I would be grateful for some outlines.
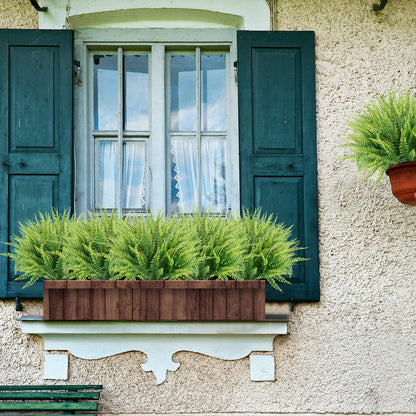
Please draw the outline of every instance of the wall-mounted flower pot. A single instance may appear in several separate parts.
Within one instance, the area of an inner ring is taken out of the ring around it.
[[[416,162],[407,162],[394,165],[388,168],[386,172],[390,179],[392,191],[393,195],[402,203],[408,205],[416,206]]]
[[[139,321],[176,320],[202,321],[217,320],[265,320],[265,280],[245,281],[70,281],[51,281],[44,281],[44,320],[135,320]]]

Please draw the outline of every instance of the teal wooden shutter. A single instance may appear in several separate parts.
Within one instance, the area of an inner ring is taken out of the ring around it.
[[[9,236],[18,232],[19,223],[31,219],[39,212],[51,212],[52,207],[61,212],[71,207],[72,197],[72,129],[72,82],[73,78],[72,31],[62,30],[0,30],[0,189],[2,197],[0,201],[0,242],[9,241]],[[14,281],[15,276],[12,261],[0,255],[0,297],[42,297],[42,284],[38,283],[28,289],[21,290],[24,282]],[[1,243],[1,253],[9,249]]]
[[[240,150],[240,188],[241,206],[246,207],[251,211],[261,207],[263,213],[278,215],[278,221],[293,226],[293,237],[299,240],[301,246],[307,248],[298,254],[309,259],[296,267],[290,285],[282,285],[283,295],[270,287],[266,288],[266,300],[319,301],[318,222],[318,214],[316,168],[315,80],[314,32],[259,32],[239,31],[237,36],[238,60],[239,122]]]

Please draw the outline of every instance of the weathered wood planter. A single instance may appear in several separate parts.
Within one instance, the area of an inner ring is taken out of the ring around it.
[[[44,281],[44,320],[136,320],[140,321],[173,320],[205,321],[210,320],[265,320],[265,280],[245,281],[69,281],[52,281]]]

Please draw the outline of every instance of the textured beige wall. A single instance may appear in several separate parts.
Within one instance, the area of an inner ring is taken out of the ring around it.
[[[30,4],[29,0],[2,0],[0,3],[0,28],[16,28],[20,29],[37,28],[38,26],[38,14],[34,8]]]
[[[416,414],[416,272],[415,249],[416,210],[401,205],[392,197],[387,180],[376,186],[362,181],[351,162],[337,160],[344,152],[338,146],[347,131],[346,118],[351,117],[360,105],[378,91],[385,92],[394,87],[415,89],[416,63],[416,2],[412,0],[390,0],[384,11],[377,14],[372,11],[373,0],[279,0],[273,4],[274,26],[281,30],[314,30],[316,35],[318,157],[321,267],[321,303],[296,305],[289,326],[289,334],[275,339],[276,382],[249,382],[249,359],[227,362],[192,353],[180,352],[173,358],[181,363],[179,370],[169,374],[166,383],[155,387],[153,375],[142,371],[138,364],[146,360],[142,353],[128,353],[101,360],[87,361],[70,356],[70,383],[103,383],[102,408],[102,412],[129,414],[221,414],[233,412],[240,414],[297,414],[301,415],[328,414]],[[14,317],[23,314],[14,312],[12,302],[0,302],[0,383],[42,383],[42,340],[35,336],[22,335]],[[40,313],[40,302],[24,303],[24,314]],[[36,22],[30,9],[26,7],[28,27]],[[11,25],[13,20],[7,19],[0,5],[0,21]],[[16,25],[23,24],[18,17]]]

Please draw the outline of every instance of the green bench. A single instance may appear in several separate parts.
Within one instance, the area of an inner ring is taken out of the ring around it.
[[[61,385],[35,385],[33,386],[0,386],[0,414],[4,415],[6,411],[8,415],[11,415],[10,411],[29,412],[27,413],[19,413],[19,415],[29,415],[43,416],[42,412],[48,412],[48,414],[62,414],[67,415],[79,413],[91,415],[97,411],[98,401],[102,387],[101,385],[69,385],[65,386]]]

